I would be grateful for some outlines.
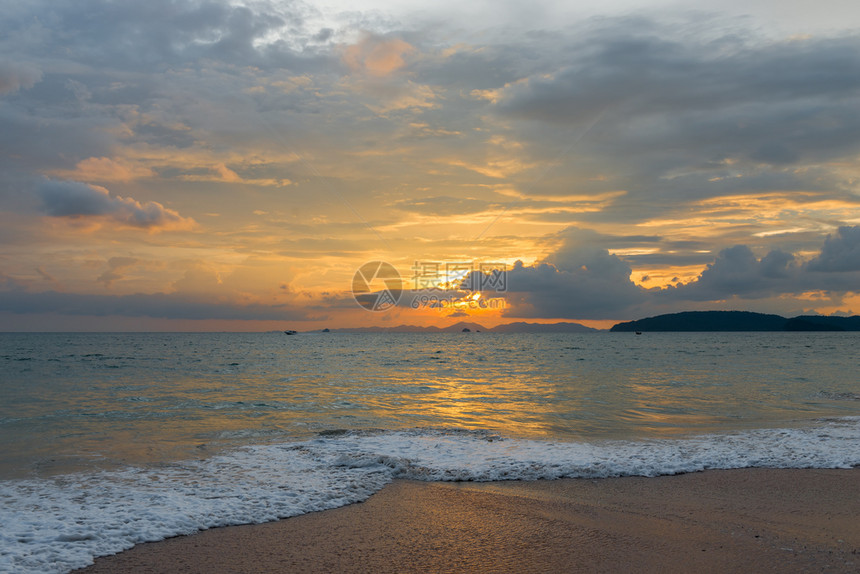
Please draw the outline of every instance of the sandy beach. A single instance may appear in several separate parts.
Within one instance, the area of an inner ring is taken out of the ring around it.
[[[95,565],[80,571],[85,573],[340,572],[854,572],[860,570],[860,470],[786,470],[746,469],[705,472],[655,478],[576,479],[532,482],[454,483],[394,482],[363,503],[266,524],[222,528],[136,547],[117,555],[97,559]]]

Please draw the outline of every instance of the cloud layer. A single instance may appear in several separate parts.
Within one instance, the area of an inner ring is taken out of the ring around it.
[[[41,79],[42,75],[40,71],[29,66],[0,61],[0,95],[8,93],[16,92],[21,89],[27,89],[31,88]]]
[[[713,307],[754,308],[763,301],[784,299],[793,303],[797,311],[814,310],[813,301],[800,298],[805,293],[817,293],[819,304],[825,301],[839,303],[845,294],[860,292],[860,227],[840,227],[835,235],[828,235],[819,253],[807,261],[777,248],[758,258],[746,244],[724,249],[694,280],[660,288],[648,288],[632,283],[630,265],[605,250],[586,249],[565,244],[545,262],[530,267],[518,262],[507,274],[507,299],[512,305],[508,317],[603,319],[651,315],[670,309],[698,308],[703,302]]]
[[[554,5],[501,3],[480,22],[460,21],[428,6],[422,15],[359,4],[340,9],[295,2],[37,0],[0,6],[0,289],[13,295],[4,309],[70,313],[102,308],[128,316],[258,318],[296,305],[336,309],[346,323],[371,319],[347,312],[351,274],[364,262],[385,259],[406,270],[417,261],[494,261],[508,264],[508,317],[618,319],[687,308],[732,307],[788,313],[798,310],[860,312],[860,118],[860,35],[848,25],[836,30],[810,25],[798,14],[786,34],[769,19],[737,18],[711,3],[694,14],[660,6],[609,8],[601,16],[565,15]]]
[[[179,215],[176,211],[166,208],[158,202],[141,203],[133,199],[110,195],[109,191],[102,187],[74,181],[65,181],[45,180],[39,187],[39,193],[45,214],[54,217],[81,218],[100,218],[117,224],[148,229],[187,228],[194,225],[194,221]]]

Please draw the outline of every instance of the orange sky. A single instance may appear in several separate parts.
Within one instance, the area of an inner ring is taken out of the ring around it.
[[[377,325],[578,321],[596,327],[659,313],[703,309],[739,309],[777,313],[860,313],[860,79],[860,34],[826,15],[825,6],[783,11],[768,3],[714,5],[708,13],[689,14],[665,1],[648,7],[613,1],[599,14],[541,2],[530,15],[503,3],[481,27],[413,4],[310,7],[284,4],[222,5],[208,12],[195,3],[177,2],[170,17],[138,6],[93,2],[83,15],[73,1],[8,6],[0,19],[0,323],[0,330],[269,330]],[[370,312],[353,299],[353,278],[363,263],[385,261],[399,271],[404,289],[396,306]],[[504,274],[505,286],[475,293],[440,274],[434,282],[414,270],[429,265]],[[428,295],[446,303],[427,307]]]

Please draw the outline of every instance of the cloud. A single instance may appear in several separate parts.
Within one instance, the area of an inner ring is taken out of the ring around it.
[[[252,8],[219,1],[190,1],[154,0],[145,4],[111,2],[103,0],[32,0],[29,10],[20,10],[9,19],[8,26],[21,36],[21,31],[29,31],[40,39],[47,52],[59,46],[65,46],[65,53],[101,66],[110,65],[157,69],[189,57],[209,58],[214,61],[230,61],[262,57],[258,48],[271,47],[272,39],[261,44],[260,40],[278,36],[278,32],[293,32],[299,41],[308,41],[312,32],[303,30],[299,6],[277,6],[261,3]],[[64,33],[55,38],[50,36],[54,25]],[[30,20],[34,14],[50,14],[50,18],[42,16],[37,23]]]
[[[808,267],[810,271],[833,272],[860,271],[860,227],[845,227],[839,227],[835,236],[828,235],[821,251],[817,257],[810,261]]]
[[[418,214],[436,216],[450,216],[480,213],[499,206],[486,201],[470,198],[462,198],[446,196],[436,196],[401,200],[394,203],[394,207],[406,211]]]
[[[131,163],[121,160],[117,160],[106,157],[92,157],[78,162],[74,170],[60,170],[52,171],[51,175],[66,179],[107,182],[129,182],[138,179],[152,177],[156,173],[147,167]]]
[[[305,294],[296,292],[284,280],[290,269],[282,265],[275,273],[260,260],[250,257],[239,265],[220,272],[207,263],[184,260],[167,263],[127,256],[116,256],[107,260],[107,269],[96,279],[109,287],[124,278],[123,289],[135,286],[126,272],[134,268],[151,271],[158,268],[183,269],[181,277],[171,283],[166,291],[118,294],[62,292],[58,287],[42,291],[37,283],[16,281],[0,272],[0,312],[43,314],[49,313],[77,316],[91,316],[146,317],[166,319],[279,320],[315,320],[314,301]],[[164,285],[160,280],[154,283]]]
[[[315,318],[305,309],[285,304],[262,304],[258,303],[244,304],[219,301],[202,300],[199,296],[177,293],[164,293],[121,295],[101,295],[66,293],[51,291],[33,293],[14,290],[4,291],[0,301],[0,310],[17,314],[40,313],[59,313],[64,315],[142,317],[174,319],[268,320],[311,320]]]
[[[398,37],[386,38],[368,34],[355,44],[347,46],[343,49],[342,60],[347,67],[355,73],[360,73],[379,78],[388,76],[405,66],[407,57],[415,52],[415,47]]]
[[[750,301],[772,298],[783,298],[795,306],[809,302],[805,294],[818,293],[820,297],[838,301],[846,294],[860,292],[860,241],[860,227],[840,227],[836,236],[828,235],[818,255],[805,262],[797,255],[774,248],[759,259],[747,245],[738,245],[722,250],[714,261],[707,266],[693,282],[651,291],[654,302],[678,304],[687,301],[703,301],[718,302],[727,300]]]
[[[133,139],[138,142],[144,142],[154,147],[174,148],[181,149],[191,148],[196,142],[192,129],[181,124],[165,125],[154,122],[137,124],[133,129]]]
[[[710,121],[736,113],[746,116],[746,125],[724,125],[723,136],[733,133],[757,136],[752,149],[784,159],[785,149],[817,126],[842,132],[838,125],[818,126],[808,120],[818,114],[844,113],[857,105],[849,100],[860,88],[860,40],[853,38],[763,42],[740,30],[715,39],[712,33],[697,39],[682,36],[666,24],[643,18],[607,19],[603,24],[587,29],[565,50],[567,63],[548,73],[539,70],[523,80],[506,85],[497,98],[499,111],[510,116],[557,123],[590,120],[603,109],[612,110],[608,122],[636,120],[628,129],[634,135],[647,126],[664,137],[676,129],[705,119],[713,132],[719,128]],[[774,114],[791,123],[780,130],[793,136],[787,140],[766,131]],[[647,123],[669,114],[677,118],[670,124]],[[765,109],[765,102],[771,109],[764,117],[747,114]],[[832,104],[845,103],[850,107],[823,105],[819,97]],[[791,133],[802,126],[804,133]]]
[[[223,285],[223,280],[220,273],[208,266],[203,264],[198,263],[188,267],[181,278],[173,283],[171,287],[174,291],[189,295],[205,296],[206,294],[215,293],[217,289]]]
[[[508,304],[505,315],[511,317],[591,319],[612,319],[697,308],[721,308],[728,301],[745,308],[751,305],[764,305],[771,309],[801,309],[810,304],[810,293],[820,300],[838,303],[847,293],[860,293],[860,227],[841,227],[836,236],[828,236],[818,256],[805,263],[797,255],[775,248],[759,259],[747,245],[738,245],[722,250],[695,279],[685,284],[648,289],[631,282],[632,269],[624,259],[592,244],[603,236],[590,230],[570,229],[561,234],[562,243],[542,261],[530,266],[518,262],[506,274],[507,292],[502,293]],[[621,243],[622,237],[605,237],[606,244]],[[628,240],[650,242],[655,238],[631,236]]]
[[[409,81],[397,85],[391,84],[383,85],[372,83],[356,87],[372,97],[373,101],[365,104],[367,108],[376,113],[383,116],[395,111],[408,110],[418,113],[437,107],[437,95],[432,87],[425,85],[419,85]]]
[[[139,263],[139,259],[131,257],[113,257],[108,260],[108,269],[97,278],[97,281],[104,283],[105,287],[111,287],[114,282],[125,277],[122,273],[124,270],[134,266]]]
[[[17,92],[21,89],[28,89],[32,87],[43,78],[41,71],[26,65],[16,64],[0,61],[0,95],[4,94]]]
[[[647,220],[708,198],[758,193],[820,190],[829,197],[857,201],[851,193],[857,179],[851,166],[860,149],[860,37],[856,35],[789,40],[767,38],[735,25],[686,22],[680,27],[645,18],[611,18],[579,27],[576,34],[553,38],[559,43],[557,58],[550,54],[545,43],[534,47],[541,53],[526,75],[480,92],[493,94],[485,105],[499,121],[517,127],[526,157],[562,159],[536,187],[543,193],[566,191],[563,181],[584,190],[625,189],[628,194],[608,207],[579,218],[581,223],[598,222],[626,223]],[[506,54],[513,66],[519,61]]]
[[[542,262],[529,267],[518,261],[507,273],[507,291],[505,298],[511,306],[504,314],[510,317],[530,317],[595,319],[622,316],[633,307],[646,299],[645,290],[630,281],[632,271],[629,265],[618,257],[610,254],[606,249],[566,244],[546,259],[555,263]]]
[[[798,280],[802,270],[797,263],[794,255],[778,250],[773,250],[759,260],[746,245],[738,245],[721,251],[715,260],[706,267],[694,282],[674,287],[669,287],[662,292],[661,296],[684,300],[717,301],[733,297],[753,299],[788,293],[798,293],[806,290],[809,286]]]
[[[207,182],[230,183],[260,186],[265,187],[285,187],[292,184],[291,180],[284,178],[244,178],[235,171],[223,163],[218,163],[213,166],[197,169],[196,173],[188,174],[177,174],[177,177],[185,181]]]
[[[175,211],[167,208],[157,202],[140,203],[132,198],[125,198],[118,196],[112,196],[106,188],[75,181],[63,181],[46,179],[39,185],[38,193],[42,201],[42,208],[47,215],[54,217],[79,218],[98,218],[122,225],[152,230],[167,229],[188,229],[195,224],[193,219],[183,217]]]
[[[799,39],[763,33],[752,23],[652,11],[648,16],[556,22],[527,33],[522,22],[468,36],[442,21],[423,27],[410,17],[399,23],[362,10],[334,15],[306,3],[161,0],[141,3],[100,0],[35,0],[9,5],[0,21],[0,54],[15,65],[0,64],[0,149],[0,210],[6,214],[0,235],[23,244],[45,227],[46,218],[32,218],[34,200],[49,217],[112,227],[157,230],[192,226],[183,206],[205,204],[207,233],[195,245],[216,275],[190,273],[173,287],[231,299],[256,288],[226,289],[228,258],[267,252],[264,275],[273,285],[284,253],[303,270],[299,276],[314,289],[336,291],[340,266],[374,251],[379,242],[366,227],[376,228],[401,259],[447,257],[539,261],[510,270],[512,313],[623,316],[651,305],[703,305],[733,297],[755,302],[812,289],[851,289],[857,240],[840,230],[822,245],[824,233],[856,220],[860,115],[860,36],[854,31]],[[32,253],[2,252],[4,272],[27,278],[38,265],[68,285],[121,288],[123,293],[160,290],[178,277],[153,278],[107,257],[134,253],[148,261],[171,259],[164,237],[152,239],[145,252],[127,241],[139,234],[71,235],[56,227],[77,253],[96,253],[86,271],[59,259],[55,235],[44,233]],[[633,285],[647,273],[653,286],[679,276],[690,285],[658,292]],[[50,176],[33,195],[25,192],[35,173]],[[468,242],[492,217],[500,221],[479,241]],[[563,224],[599,230],[558,232]],[[111,253],[98,252],[101,239],[111,239]]]
[[[448,318],[457,318],[470,317],[469,313],[466,312],[461,310],[459,310],[450,313],[446,315]]]

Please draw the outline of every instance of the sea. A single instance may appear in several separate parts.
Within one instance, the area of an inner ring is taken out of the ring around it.
[[[404,333],[271,333],[96,333],[0,334],[0,572],[29,573],[67,572],[134,545],[222,526],[264,522],[363,501],[393,480],[474,481],[653,476],[729,468],[848,468],[860,465],[860,333],[586,333],[582,334]]]

